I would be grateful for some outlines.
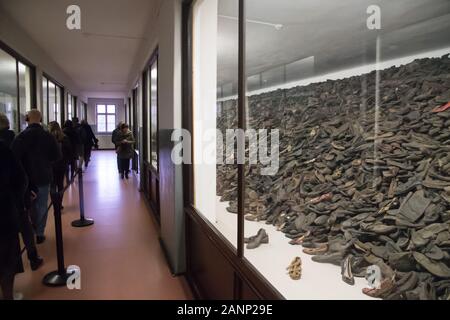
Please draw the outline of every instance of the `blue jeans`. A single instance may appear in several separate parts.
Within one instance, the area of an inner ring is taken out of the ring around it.
[[[41,185],[43,186],[38,186],[38,190],[37,197],[34,204],[33,225],[34,223],[35,232],[37,236],[44,236],[47,220],[48,214],[47,210],[48,206],[48,200],[50,189],[50,185]]]

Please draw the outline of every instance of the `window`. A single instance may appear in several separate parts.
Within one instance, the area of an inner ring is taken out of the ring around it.
[[[43,103],[44,123],[49,123],[53,121],[58,121],[61,125],[63,120],[61,116],[62,94],[63,89],[58,85],[44,76],[42,84],[43,88]]]
[[[0,112],[4,113],[8,117],[10,124],[10,129],[18,132],[19,129],[18,124],[19,114],[18,116],[17,87],[16,62],[14,58],[2,50],[0,50],[0,79],[2,80],[0,83]]]
[[[67,95],[67,103],[66,116],[66,120],[70,120],[75,116],[74,111],[74,98],[69,92]]]
[[[108,104],[108,105],[103,104],[99,104],[96,106],[97,118],[97,132],[102,133],[109,133],[113,131],[115,129],[116,125],[116,107],[117,106]]]
[[[33,77],[32,68],[18,60],[0,48],[0,112],[5,114],[9,120],[10,124],[10,129],[17,132],[26,128],[27,124],[25,120],[27,111],[31,109],[33,97],[32,86]]]
[[[448,156],[450,111],[448,75],[450,71],[450,27],[441,17],[450,13],[448,1],[425,0],[412,4],[408,1],[379,1],[380,6],[371,6],[365,1],[322,1],[320,5],[294,0],[273,1],[245,0],[245,17],[241,18],[237,3],[229,0],[196,0],[193,5],[192,46],[192,103],[191,113],[193,133],[193,184],[193,205],[198,213],[207,220],[230,242],[236,246],[239,259],[251,264],[259,272],[255,277],[267,281],[286,299],[374,299],[373,291],[361,290],[368,286],[363,276],[370,265],[379,265],[383,271],[380,280],[393,287],[381,297],[417,299],[423,283],[415,281],[408,293],[399,295],[394,284],[408,280],[404,273],[419,271],[432,287],[438,287],[442,274],[426,267],[433,263],[445,269],[449,262],[443,258],[430,255],[430,250],[446,251],[445,242],[419,243],[415,236],[437,227],[434,238],[448,239],[449,205],[448,192],[450,169]],[[206,136],[205,131],[236,129],[238,122],[247,129],[246,137],[255,132],[256,149],[252,149],[250,137],[244,145],[245,163],[239,173],[235,162],[206,163],[205,141],[226,145],[219,137]],[[245,39],[245,56],[238,54],[238,39]],[[442,300],[448,298],[448,290],[436,290],[435,297]],[[374,25],[381,9],[381,31]],[[249,160],[253,150],[257,152],[256,163]],[[255,237],[246,244],[237,230],[246,238]],[[293,265],[296,257],[307,263]],[[244,26],[239,34],[238,23]],[[419,209],[415,201],[424,204]],[[238,72],[239,65],[246,67]]]
[[[26,128],[27,124],[25,120],[26,114],[31,108],[32,93],[31,90],[31,68],[19,62],[18,63],[19,87],[19,99],[20,121],[20,129],[23,130]]]
[[[87,109],[86,103],[85,103],[81,101],[78,104],[78,111],[77,116],[78,116],[80,120],[87,120],[86,115],[86,107]]]

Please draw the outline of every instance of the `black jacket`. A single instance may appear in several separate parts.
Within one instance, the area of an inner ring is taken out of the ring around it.
[[[15,135],[14,131],[7,129],[2,129],[4,130],[0,130],[0,141],[4,143],[6,146],[10,147],[14,139]]]
[[[63,170],[67,170],[67,168],[73,158],[74,151],[70,141],[68,137],[65,134],[64,137],[62,141],[58,141],[58,146],[62,154],[62,156],[60,159],[53,163],[53,169],[59,171]]]
[[[0,239],[4,239],[17,234],[18,230],[19,213],[24,207],[24,196],[28,183],[25,172],[20,163],[14,156],[12,152],[6,144],[0,142],[0,202],[1,206],[0,213]]]
[[[79,129],[81,140],[83,145],[90,147],[91,147],[98,144],[98,139],[96,138],[90,125],[86,124],[82,124]]]
[[[81,140],[78,133],[76,129],[72,127],[67,127],[63,129],[64,134],[65,134],[68,138],[72,147],[72,153],[73,151],[72,158],[73,159],[79,158],[78,157],[77,147],[81,145]]]
[[[111,142],[112,140],[112,142],[115,146],[117,149],[118,143],[118,139],[121,133],[121,132],[120,128],[117,128],[113,130],[112,135]]]
[[[39,186],[50,184],[52,180],[52,163],[53,163],[61,158],[61,153],[55,138],[49,132],[45,131],[41,125],[37,124],[32,124],[17,136],[12,145],[12,149],[15,155],[19,160],[24,168],[29,180],[30,187],[34,190]]]

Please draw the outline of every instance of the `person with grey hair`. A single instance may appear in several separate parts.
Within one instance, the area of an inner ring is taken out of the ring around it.
[[[33,209],[32,220],[35,229],[37,245],[45,241],[45,229],[48,215],[47,208],[47,204],[53,172],[52,167],[53,163],[60,159],[62,156],[56,140],[54,136],[43,128],[41,124],[42,115],[40,111],[36,109],[32,109],[27,114],[28,127],[15,138],[11,147],[15,155],[19,160],[24,168],[29,180],[29,189],[36,198],[32,205]]]
[[[6,146],[10,147],[15,137],[15,135],[14,131],[10,130],[10,123],[8,118],[5,114],[1,113],[0,114],[0,141],[2,141]]]

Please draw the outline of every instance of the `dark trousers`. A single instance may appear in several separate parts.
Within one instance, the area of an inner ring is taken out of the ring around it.
[[[30,260],[37,258],[37,250],[34,237],[35,235],[30,217],[30,209],[21,210],[19,219],[19,226],[23,241],[27,251],[27,255]]]
[[[90,145],[84,145],[84,156],[85,166],[87,166],[87,165],[90,160],[91,156],[92,146]]]
[[[72,159],[69,164],[70,167],[70,172],[68,167],[67,169],[68,175],[68,181],[72,181],[74,177],[77,170],[77,161],[76,159]]]
[[[51,186],[51,193],[56,193],[56,192],[60,193],[61,196],[63,196],[64,186],[64,178],[66,173],[69,169],[67,165],[66,167],[64,167],[58,168],[53,170],[53,180]]]
[[[119,164],[120,162],[119,169],[119,170],[121,174],[125,174],[129,172],[130,163],[130,159],[119,159]]]

